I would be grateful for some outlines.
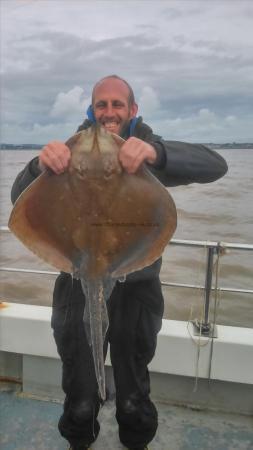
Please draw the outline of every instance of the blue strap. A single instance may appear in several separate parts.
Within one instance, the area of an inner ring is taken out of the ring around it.
[[[138,118],[137,117],[133,117],[130,122],[129,133],[129,137],[133,135],[136,124],[138,120]]]
[[[90,105],[87,110],[86,112],[87,116],[90,121],[90,122],[95,123],[96,123],[96,119],[93,111],[92,105]]]

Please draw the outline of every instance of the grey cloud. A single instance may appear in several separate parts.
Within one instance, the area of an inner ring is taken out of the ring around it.
[[[212,5],[208,2],[189,0],[182,0],[179,2],[177,2],[176,7],[171,5],[173,3],[168,3],[167,5],[162,7],[161,16],[167,20],[178,19],[188,18],[193,16],[197,16],[201,15],[206,12],[210,11],[212,9]],[[163,5],[163,3],[160,4]]]
[[[6,122],[11,125],[18,124],[29,129],[37,122],[42,136],[48,126],[54,125],[59,132],[62,128],[58,117],[53,117],[50,113],[59,93],[65,93],[78,86],[84,89],[85,98],[89,96],[94,82],[109,73],[116,73],[125,78],[133,85],[138,100],[141,96],[142,88],[146,86],[154,90],[159,101],[159,107],[156,111],[156,118],[161,120],[191,117],[204,107],[215,113],[225,116],[231,114],[238,116],[250,113],[252,101],[252,49],[248,43],[241,52],[242,46],[233,44],[220,38],[209,37],[187,37],[183,30],[184,18],[208,12],[211,4],[199,7],[195,1],[193,11],[186,4],[186,10],[181,7],[165,8],[168,19],[182,20],[182,28],[175,34],[169,34],[166,41],[159,37],[159,23],[154,24],[151,20],[138,26],[135,36],[128,34],[122,37],[116,36],[101,40],[74,35],[69,32],[42,31],[41,23],[36,32],[19,38],[13,37],[9,39],[8,53],[4,56],[4,70],[2,83],[4,94],[1,109]],[[166,23],[166,17],[162,14],[162,20]]]

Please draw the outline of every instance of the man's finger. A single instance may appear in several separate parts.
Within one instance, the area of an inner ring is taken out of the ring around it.
[[[42,150],[39,157],[39,163],[42,170],[46,167],[50,168],[55,173],[59,174],[65,171],[69,164],[70,159],[71,155],[69,148],[64,144],[60,142],[54,141],[45,146]]]
[[[142,152],[140,152],[136,157],[135,159],[131,161],[131,163],[128,167],[128,173],[132,174],[136,172],[142,164],[144,162],[145,158],[145,154]]]
[[[41,162],[43,166],[50,169],[57,174],[61,173],[64,170],[61,164],[59,166],[59,162],[50,156],[50,155],[51,154],[45,153],[40,157],[40,162]]]

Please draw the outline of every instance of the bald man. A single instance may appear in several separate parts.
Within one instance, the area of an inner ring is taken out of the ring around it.
[[[114,376],[116,392],[116,417],[119,427],[119,439],[128,450],[145,450],[154,437],[157,429],[158,421],[156,408],[150,398],[150,386],[148,368],[156,349],[157,335],[161,327],[164,307],[164,303],[159,276],[161,265],[161,258],[149,267],[129,275],[124,283],[117,283],[107,303],[110,323],[107,338],[110,343],[110,353]],[[166,141],[154,134],[150,127],[143,122],[141,117],[137,117],[138,108],[131,86],[123,79],[115,75],[111,75],[102,79],[94,86],[92,94],[92,104],[88,110],[88,117],[78,129],[78,131],[89,128],[93,123],[97,123],[109,131],[117,134],[126,140],[119,153],[119,160],[122,166],[129,174],[134,174],[142,163],[166,186],[186,185],[192,183],[206,183],[215,181],[227,172],[227,164],[221,156],[202,145],[185,143],[176,141]],[[52,327],[58,351],[63,363],[62,387],[66,395],[63,413],[59,422],[59,430],[63,437],[67,439],[72,450],[87,450],[96,439],[99,432],[98,413],[101,405],[91,352],[84,330],[83,319],[85,299],[79,280],[74,279],[70,274],[62,273],[56,280],[53,297]],[[52,141],[43,148],[39,156],[33,159],[16,178],[12,190],[12,198],[13,202],[28,185],[47,168],[59,175],[68,168],[71,156],[69,148],[62,142]]]

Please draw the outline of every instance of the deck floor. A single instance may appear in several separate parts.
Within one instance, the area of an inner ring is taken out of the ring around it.
[[[251,417],[194,410],[165,404],[157,403],[159,414],[159,426],[157,434],[154,440],[149,446],[149,450],[253,450],[253,418]],[[57,424],[62,408],[62,404],[28,398],[17,392],[0,390],[0,450],[64,450],[68,448],[67,442],[58,434]],[[118,439],[114,402],[109,400],[100,412],[101,431],[98,440],[92,446],[92,450],[122,450],[123,448]]]

